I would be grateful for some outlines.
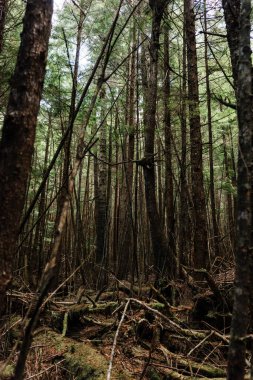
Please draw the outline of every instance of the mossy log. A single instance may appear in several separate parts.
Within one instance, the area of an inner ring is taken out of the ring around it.
[[[77,342],[72,339],[64,337],[51,330],[46,330],[46,331],[36,336],[34,342],[36,344],[50,346],[54,349],[55,353],[59,355],[58,358],[63,358],[64,360],[63,365],[66,370],[74,376],[76,380],[105,380],[109,364],[105,357],[89,343]],[[125,371],[120,371],[115,368],[112,373],[112,379],[133,380],[130,374]]]
[[[37,346],[39,351],[42,349],[50,352],[51,359],[57,366],[57,362],[61,363],[61,368],[64,377],[64,372],[65,370],[68,378],[72,377],[78,380],[105,380],[109,364],[105,357],[89,343],[78,342],[70,338],[66,338],[50,329],[44,329],[35,335],[33,343],[35,347]],[[124,369],[124,371],[115,367],[113,367],[111,379],[114,380],[118,379],[125,380],[133,380],[133,376]],[[0,375],[0,379],[7,380],[13,375],[14,367],[10,365],[7,365],[5,371]],[[28,363],[33,361],[34,352],[31,352],[28,358],[27,365],[32,365]],[[46,362],[48,365],[48,358]]]
[[[63,328],[64,321],[67,315],[68,326],[70,327],[74,324],[75,328],[81,327],[89,322],[91,325],[92,321],[92,316],[102,315],[108,317],[108,323],[99,323],[99,321],[94,321],[94,324],[99,325],[106,327],[110,327],[113,322],[112,320],[109,321],[113,311],[118,307],[118,302],[108,302],[106,303],[97,303],[96,307],[89,304],[77,304],[63,307],[59,308],[52,307],[47,310],[46,314],[47,324],[59,330]]]
[[[194,361],[193,359],[185,358],[180,355],[173,353],[167,349],[163,346],[160,346],[162,353],[175,362],[177,366],[177,368],[182,368],[189,369],[194,375],[198,374],[210,378],[218,378],[216,377],[225,378],[226,376],[226,371],[221,368],[219,368],[209,364],[199,363]]]

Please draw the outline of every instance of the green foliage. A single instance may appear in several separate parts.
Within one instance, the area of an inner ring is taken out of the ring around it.
[[[20,43],[20,34],[22,30],[22,19],[24,12],[24,2],[20,0],[14,1],[10,1],[8,4],[4,33],[3,51],[0,55],[0,80],[1,84],[0,89],[0,113],[4,111],[7,104],[8,97],[9,91],[10,81],[14,71],[18,50]]]

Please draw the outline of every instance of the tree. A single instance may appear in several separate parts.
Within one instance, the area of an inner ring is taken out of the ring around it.
[[[11,280],[19,227],[26,193],[27,181],[30,171],[33,152],[37,117],[39,110],[45,72],[53,6],[52,0],[44,0],[39,2],[35,1],[28,1],[25,13],[23,31],[15,71],[12,79],[8,105],[4,121],[0,149],[0,201],[1,205],[0,228],[0,256],[1,260],[0,281],[0,305],[4,304],[3,300],[6,289]]]
[[[142,160],[142,164],[144,172],[145,184],[145,190],[146,206],[149,220],[151,237],[154,259],[155,257],[155,265],[158,270],[162,272],[166,271],[170,272],[172,267],[167,267],[167,244],[160,217],[158,211],[156,199],[155,159],[154,158],[154,144],[155,140],[157,89],[158,62],[159,42],[159,38],[162,18],[167,4],[167,0],[152,1],[149,2],[152,13],[152,25],[151,38],[149,50],[150,54],[149,71],[149,77],[143,80],[143,84],[145,95],[144,115],[145,137],[145,148],[144,159]],[[142,69],[143,71],[145,62],[142,62]]]
[[[191,241],[190,234],[191,236],[190,230],[189,203],[187,177],[187,110],[186,112],[187,104],[187,67],[186,50],[187,46],[186,41],[186,32],[185,13],[184,11],[183,34],[182,61],[182,82],[180,85],[180,113],[181,135],[181,150],[180,173],[180,191],[179,214],[179,253],[179,264],[189,265],[189,256]]]
[[[118,277],[123,278],[128,275],[131,258],[133,263],[135,254],[134,241],[134,237],[136,233],[135,228],[133,225],[133,203],[132,199],[133,187],[133,178],[134,172],[133,163],[135,151],[135,136],[136,132],[135,117],[135,102],[136,80],[136,53],[134,50],[130,57],[128,68],[127,97],[126,101],[127,105],[126,110],[126,121],[128,132],[125,141],[125,147],[123,147],[123,157],[127,158],[127,163],[123,165],[124,177],[124,183],[122,191],[121,213],[122,227],[119,249]],[[131,40],[131,48],[132,50],[136,48],[136,23],[134,19],[130,36]],[[135,268],[137,272],[137,264],[135,261]],[[135,276],[133,272],[131,276]]]
[[[71,69],[72,84],[70,105],[68,117],[68,122],[67,126],[70,125],[70,130],[66,139],[64,143],[64,159],[62,171],[62,180],[60,184],[60,193],[57,200],[57,215],[55,221],[55,228],[56,230],[59,223],[60,214],[66,197],[68,193],[68,186],[70,171],[71,156],[72,134],[73,136],[74,123],[70,122],[73,120],[75,114],[77,93],[78,78],[79,68],[80,54],[82,38],[83,30],[83,25],[85,17],[85,14],[83,10],[84,5],[84,1],[82,0],[80,2],[79,17],[77,20],[76,41],[75,58],[73,69],[71,66],[71,62],[69,62]],[[68,42],[66,36],[64,28],[63,33],[66,46],[68,51]],[[66,132],[67,127],[63,127],[63,136]],[[56,277],[54,287],[58,283]],[[58,265],[58,269],[61,267]],[[69,51],[67,53],[69,56]]]
[[[237,88],[238,72],[239,45],[239,22],[240,6],[241,0],[222,0],[222,4],[224,12],[224,16],[226,24],[227,34],[227,39],[230,52],[231,55],[232,71],[234,82],[235,89]]]
[[[205,196],[204,188],[203,175],[202,147],[201,124],[200,120],[198,78],[197,57],[196,45],[195,24],[194,4],[194,0],[185,1],[185,14],[187,46],[188,80],[188,91],[189,113],[191,152],[191,184],[193,201],[194,237],[194,245],[193,264],[195,268],[205,268],[207,264],[208,256],[207,231],[207,220]]]
[[[219,240],[219,231],[216,216],[215,188],[214,183],[214,170],[213,147],[213,134],[212,117],[211,94],[209,67],[208,58],[208,38],[207,31],[208,33],[207,22],[207,5],[205,0],[204,5],[204,21],[205,37],[204,35],[205,41],[205,50],[204,54],[205,58],[206,83],[207,108],[208,135],[209,137],[209,153],[210,187],[210,203],[211,207],[212,229],[213,234],[212,236],[213,240],[214,256],[218,257],[220,252],[218,238]]]
[[[107,168],[106,164],[107,158],[106,149],[107,145],[106,126],[106,122],[104,122],[105,114],[101,106],[100,110],[99,115],[103,124],[100,129],[100,140],[98,156],[94,158],[94,183],[95,205],[95,213],[96,235],[96,264],[100,267],[99,272],[100,273],[97,284],[103,287],[106,277],[102,270],[101,272],[101,267],[105,267],[108,259],[106,246],[107,246],[106,238],[107,226],[107,208],[108,210],[107,201]],[[100,92],[100,98],[101,102],[105,101],[106,93],[105,88],[102,88]]]
[[[171,144],[172,136],[171,113],[170,107],[171,101],[171,92],[170,83],[171,79],[170,74],[170,66],[169,43],[169,31],[168,25],[165,25],[164,30],[164,83],[163,90],[164,112],[164,128],[165,150],[165,195],[164,193],[165,201],[167,229],[169,245],[169,249],[170,255],[175,257],[176,252],[175,247],[175,227],[174,192],[173,179],[172,156],[172,142]],[[173,258],[171,262],[175,264],[175,260]],[[175,272],[175,268],[172,268],[172,272]]]
[[[234,302],[228,361],[228,380],[244,380],[245,362],[245,339],[247,332],[250,319],[250,300],[252,300],[252,238],[252,143],[253,120],[252,99],[252,73],[251,50],[250,38],[251,26],[250,18],[251,14],[251,0],[242,0],[239,21],[240,25],[239,40],[239,49],[238,70],[235,74],[237,78],[237,101],[239,132],[238,182],[237,225],[236,267]]]

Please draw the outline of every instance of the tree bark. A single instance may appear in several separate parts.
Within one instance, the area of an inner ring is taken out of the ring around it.
[[[123,166],[125,178],[124,179],[124,185],[122,191],[122,230],[122,240],[120,243],[120,252],[118,274],[118,278],[127,278],[130,268],[130,264],[132,260],[133,248],[133,237],[135,233],[133,223],[133,204],[132,200],[133,198],[132,194],[133,186],[133,164],[135,148],[135,135],[136,131],[135,118],[135,101],[136,79],[136,52],[133,52],[129,61],[129,68],[128,72],[129,76],[128,95],[128,106],[126,110],[127,114],[128,135],[127,138],[127,163]],[[136,47],[136,29],[135,20],[131,32],[131,51]]]
[[[208,126],[209,146],[208,144],[209,150],[209,162],[210,184],[210,202],[211,208],[212,230],[212,244],[214,251],[214,257],[218,257],[220,252],[219,245],[219,232],[216,215],[215,191],[214,180],[214,169],[213,146],[213,142],[212,119],[212,113],[211,96],[210,79],[210,75],[208,57],[208,50],[207,17],[206,0],[205,0],[204,7],[205,7],[204,12],[204,25],[205,33],[204,37],[205,45],[205,61],[206,83],[207,119]]]
[[[83,23],[85,18],[85,14],[80,10],[79,17],[77,24],[76,44],[75,59],[74,66],[72,74],[72,80],[71,99],[69,112],[68,119],[68,125],[72,125],[71,126],[69,133],[64,143],[64,158],[63,167],[62,178],[60,182],[60,192],[57,201],[57,210],[55,222],[55,229],[57,229],[61,212],[66,196],[68,193],[69,169],[71,160],[71,148],[73,131],[74,123],[70,123],[74,118],[75,111],[76,107],[77,83],[78,79],[79,65],[81,45],[82,34],[83,28]],[[55,278],[54,285],[56,288],[58,274]],[[82,9],[84,4],[83,0],[79,2]],[[60,263],[58,263],[58,273],[60,269]],[[66,127],[63,131],[63,136],[66,132]]]
[[[191,181],[194,211],[193,209],[194,221],[194,243],[193,264],[195,268],[205,268],[208,261],[207,226],[207,217],[203,178],[202,148],[201,125],[200,121],[199,100],[198,80],[197,57],[196,46],[195,25],[194,2],[193,0],[187,0],[185,4],[186,28],[187,46],[188,76],[188,90],[189,112],[190,135],[191,147]]]
[[[230,52],[231,61],[234,86],[235,94],[237,99],[237,88],[238,76],[239,54],[239,36],[240,28],[239,21],[241,0],[222,0],[222,3],[227,32],[227,39]],[[235,249],[236,233],[235,228],[231,228],[231,223],[229,223],[231,232],[230,235],[233,234],[235,238],[231,238],[232,248],[233,252]],[[237,204],[237,199],[238,198],[234,197],[234,214],[236,214]],[[234,185],[236,183],[236,179],[235,174],[232,179]],[[229,217],[230,221],[232,219]]]
[[[227,32],[227,39],[231,57],[232,71],[235,89],[237,88],[238,70],[239,46],[239,22],[240,6],[241,0],[222,0],[222,4],[223,8]]]
[[[176,252],[175,245],[175,222],[174,199],[173,174],[172,163],[172,150],[171,137],[172,133],[171,126],[170,96],[171,92],[170,85],[170,66],[169,43],[169,32],[168,27],[169,26],[165,25],[164,36],[164,85],[163,90],[164,112],[164,125],[165,147],[165,191],[164,198],[165,196],[166,219],[167,231],[169,247],[169,254],[173,256],[170,261],[175,264],[175,256]],[[174,273],[176,268],[174,268],[173,271]]]
[[[227,233],[229,237],[231,246],[230,255],[232,257],[234,253],[235,244],[236,238],[235,239],[236,233],[234,219],[234,211],[232,195],[230,191],[226,191],[227,211],[227,217],[228,221],[227,226]],[[223,133],[223,137],[224,159],[224,165],[226,180],[230,182],[230,175],[232,167],[230,160],[228,156],[227,141],[226,135],[227,134]]]
[[[107,220],[107,167],[106,163],[107,159],[106,144],[107,139],[106,132],[106,121],[102,126],[100,130],[100,145],[98,155],[99,160],[95,157],[94,168],[94,173],[95,207],[95,213],[96,235],[96,264],[105,268],[107,260],[106,244]],[[100,267],[99,273],[100,273],[98,281],[99,287],[104,286],[105,277],[105,273],[101,271]],[[101,102],[104,102],[106,94],[103,87],[100,92],[100,96]],[[101,106],[100,115],[102,121],[105,115],[103,110]]]
[[[43,258],[42,260],[43,252],[43,243],[45,236],[45,229],[46,217],[45,212],[47,201],[47,197],[46,186],[42,191],[38,207],[38,220],[35,232],[33,247],[29,255],[29,267],[28,269],[30,273],[30,282],[31,286],[38,285],[38,279],[40,278],[41,272],[43,268]],[[44,160],[43,177],[46,171],[48,161],[49,153],[50,135],[52,126],[51,123],[51,115],[49,112],[49,122],[47,134],[46,139],[46,143]],[[31,275],[33,273],[35,274],[34,278]],[[36,279],[36,281],[34,284],[34,279]]]
[[[157,85],[158,63],[159,41],[161,22],[166,6],[168,2],[165,0],[153,1],[148,1],[152,11],[152,28],[150,46],[149,50],[150,52],[149,80],[147,86],[143,82],[146,95],[144,114],[145,136],[145,156],[142,161],[143,165],[145,182],[145,194],[147,211],[150,225],[151,238],[153,251],[153,256],[155,259],[155,265],[157,270],[162,272],[166,271],[171,273],[171,267],[166,267],[167,251],[167,244],[163,230],[161,221],[157,206],[156,197],[156,185],[155,172],[154,151],[154,147],[156,120]]]
[[[18,234],[19,225],[23,208],[28,176],[31,169],[31,162],[33,153],[37,118],[41,97],[44,79],[53,7],[53,0],[43,0],[41,1],[28,1],[25,14],[23,31],[15,71],[12,80],[7,110],[3,125],[2,138],[0,146],[0,202],[1,206],[0,225],[0,258],[1,262],[0,277],[0,306],[5,293],[6,289],[11,280],[12,267]]]
[[[251,234],[252,224],[252,211],[251,207],[252,193],[252,141],[253,121],[252,98],[252,74],[251,51],[250,37],[251,25],[250,19],[251,11],[251,0],[241,0],[239,44],[238,79],[237,90],[239,133],[238,181],[237,226],[236,269],[234,304],[231,331],[231,335],[228,360],[228,380],[243,380],[245,368],[245,337],[247,333],[250,318],[249,317],[250,300],[252,296],[252,238]]]
[[[191,243],[191,228],[189,212],[188,186],[187,181],[187,122],[186,118],[187,98],[187,75],[186,46],[187,48],[186,39],[186,26],[184,21],[183,34],[184,39],[183,41],[182,64],[182,79],[180,89],[180,94],[181,102],[180,113],[181,135],[181,154],[180,177],[180,191],[179,214],[179,240],[178,244],[179,254],[179,267],[181,264],[185,265],[189,265],[189,255]]]

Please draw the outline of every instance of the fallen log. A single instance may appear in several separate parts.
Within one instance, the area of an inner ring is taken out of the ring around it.
[[[183,368],[187,369],[193,373],[194,375],[198,374],[209,378],[226,377],[226,372],[222,369],[209,364],[204,364],[202,361],[201,363],[197,362],[192,359],[188,358],[185,358],[178,354],[173,353],[170,351],[165,347],[161,345],[160,344],[160,349],[163,354],[164,354],[166,358],[175,362],[178,369],[179,368]]]
[[[45,329],[35,335],[32,348],[31,348],[27,362],[27,371],[31,368],[34,372],[34,362],[41,353],[41,349],[43,348],[43,357],[41,361],[40,367],[45,367],[45,373],[49,368],[57,366],[57,363],[61,363],[58,370],[61,374],[60,378],[75,378],[79,380],[105,380],[108,369],[108,362],[104,356],[89,343],[78,342],[70,338],[62,337],[61,335],[50,329]],[[134,380],[130,373],[115,366],[113,368],[113,379]],[[8,365],[8,371],[5,372],[6,376],[1,378],[8,379],[12,374],[13,368]],[[55,378],[53,373],[47,372],[47,378]],[[51,361],[56,364],[54,366],[48,365]]]

